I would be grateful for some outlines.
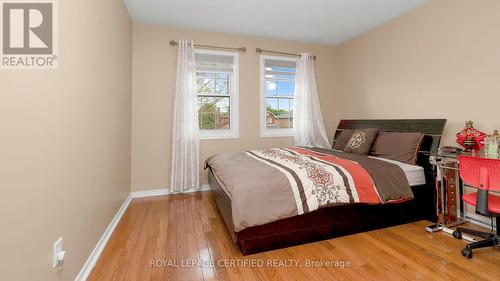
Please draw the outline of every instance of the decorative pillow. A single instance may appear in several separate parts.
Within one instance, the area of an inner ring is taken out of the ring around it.
[[[351,137],[354,132],[354,130],[345,130],[341,131],[333,145],[333,149],[338,150],[343,150],[349,141]]]
[[[353,153],[364,155],[366,155],[369,153],[373,143],[378,133],[378,129],[364,129],[362,130],[355,130],[352,135],[347,144],[344,148],[344,152]]]
[[[382,131],[378,133],[377,138],[372,147],[370,154],[374,156],[394,160],[411,164],[415,164],[417,159],[417,154],[424,135],[420,133],[383,132]]]

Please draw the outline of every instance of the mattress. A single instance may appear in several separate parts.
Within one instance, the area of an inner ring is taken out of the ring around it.
[[[424,168],[416,165],[413,165],[393,160],[382,158],[370,156],[367,157],[372,158],[384,161],[398,165],[403,171],[408,181],[410,186],[413,186],[422,185],[426,183],[425,179],[425,175]]]

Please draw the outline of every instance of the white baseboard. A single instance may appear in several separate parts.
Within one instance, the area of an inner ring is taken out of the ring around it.
[[[131,192],[124,202],[107,228],[98,242],[96,246],[83,266],[81,270],[75,279],[75,281],[85,281],[88,277],[95,265],[106,245],[114,230],[118,224],[129,205],[132,199],[138,198],[167,195],[172,194],[178,194],[170,192],[170,189],[165,188],[163,189],[158,189],[142,191]],[[181,193],[189,193],[201,191],[206,191],[210,189],[209,184],[204,184],[200,189],[196,189],[188,190]]]
[[[103,234],[101,238],[87,260],[79,273],[75,279],[77,281],[83,281],[87,279],[90,273],[94,267],[97,261],[105,247],[110,237],[129,205],[132,199],[131,194],[128,196]]]
[[[132,199],[137,198],[142,198],[156,196],[160,196],[174,194],[185,193],[189,193],[210,190],[210,186],[207,184],[203,185],[202,185],[200,189],[193,189],[187,190],[183,192],[171,192],[170,189],[166,188],[149,190],[139,191],[132,192],[131,195]]]
[[[472,213],[465,212],[464,215],[466,220],[473,224],[475,224],[483,227],[489,229],[491,228],[491,221],[489,218],[485,217]],[[496,224],[494,219],[494,230],[496,230]]]

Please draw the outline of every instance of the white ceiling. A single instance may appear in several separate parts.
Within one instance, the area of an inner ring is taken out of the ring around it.
[[[135,22],[160,24],[215,31],[267,37],[324,44],[339,44],[405,13],[430,0],[244,0],[124,0],[130,14]]]

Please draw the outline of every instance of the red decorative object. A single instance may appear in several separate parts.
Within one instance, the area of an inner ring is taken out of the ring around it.
[[[465,123],[466,125],[464,129],[456,135],[457,137],[457,143],[464,147],[468,151],[472,150],[477,151],[481,149],[484,145],[484,139],[488,136],[484,133],[473,128],[473,121],[466,121]]]

